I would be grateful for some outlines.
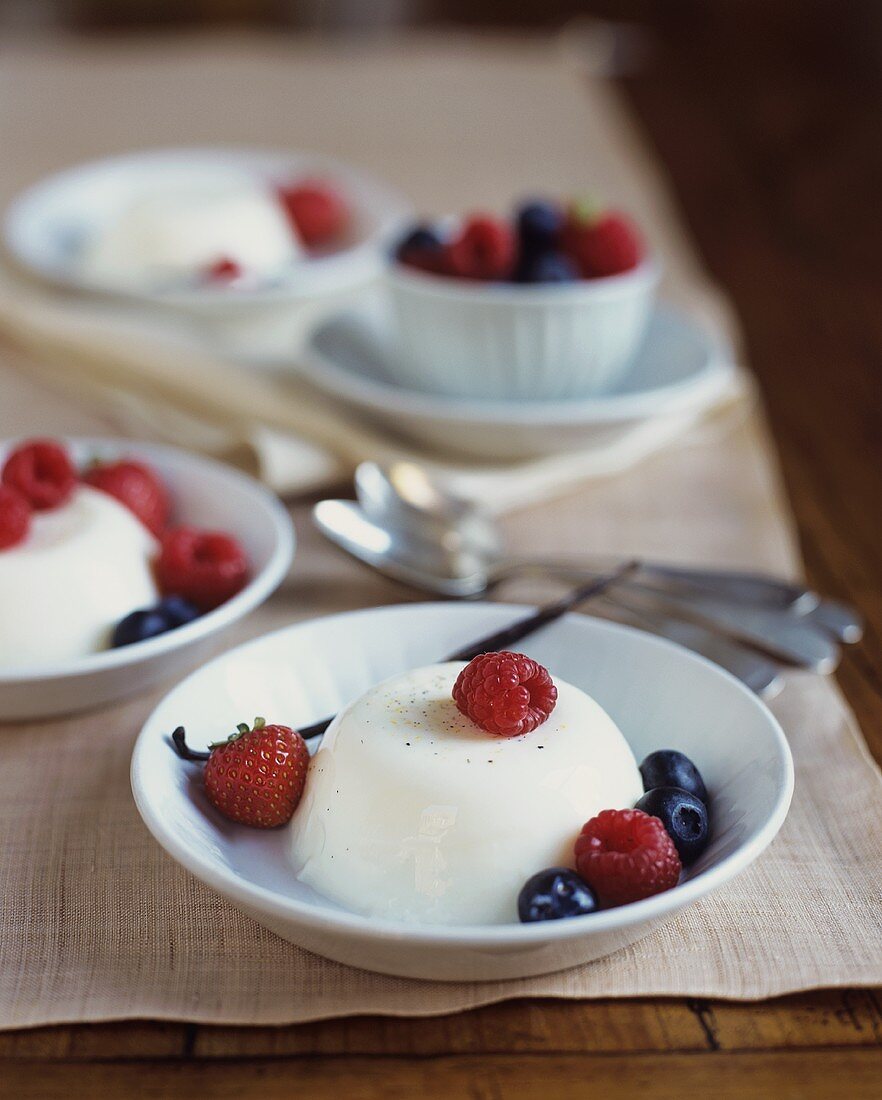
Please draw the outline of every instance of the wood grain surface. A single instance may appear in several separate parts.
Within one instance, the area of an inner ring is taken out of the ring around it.
[[[765,394],[810,577],[824,592],[856,602],[867,616],[866,639],[847,656],[839,677],[876,758],[882,760],[882,402],[879,382],[882,370],[882,250],[879,43],[871,41],[873,4],[840,5],[836,26],[824,22],[831,5],[808,5],[813,19],[776,23],[782,5],[749,5],[750,19],[733,16],[736,5],[647,5],[656,15],[644,67],[622,85],[668,171],[689,226],[712,274],[732,296],[746,333],[749,356]],[[542,1098],[713,1095],[720,1097],[878,1097],[882,1088],[882,1006],[877,992],[841,990],[800,995],[761,1005],[692,1000],[562,1003],[542,1001],[508,1003],[450,1017],[423,1019],[356,1018],[280,1028],[225,1028],[144,1022],[48,1028],[0,1035],[0,1097],[160,1097],[402,1097]]]

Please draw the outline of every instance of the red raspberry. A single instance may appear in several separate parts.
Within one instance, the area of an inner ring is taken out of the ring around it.
[[[210,746],[210,755],[204,770],[204,784],[209,801],[225,816],[241,824],[259,828],[277,827],[289,821],[303,794],[309,762],[308,748],[302,736],[288,727],[280,725],[265,725],[263,718],[256,718],[252,729],[243,723],[228,740]]]
[[[29,530],[31,521],[31,507],[27,500],[15,489],[6,485],[0,485],[0,551],[8,549],[22,541],[26,536]]]
[[[545,722],[555,707],[558,693],[548,671],[536,662],[523,654],[502,651],[482,654],[474,658],[459,674],[453,688],[453,698],[459,710],[487,732],[508,737],[529,733]]]
[[[167,490],[157,474],[149,467],[133,461],[122,461],[110,464],[93,466],[86,472],[83,479],[87,484],[108,494],[125,506],[158,538],[167,525],[170,512],[170,502]]]
[[[288,217],[306,246],[310,247],[323,244],[342,234],[350,221],[350,212],[346,203],[339,193],[324,180],[306,180],[296,185],[278,188],[278,195]]]
[[[62,446],[54,441],[37,439],[26,442],[14,450],[7,459],[2,472],[2,482],[17,490],[30,504],[35,511],[53,509],[64,503],[73,493],[77,479],[76,471],[67,453]]]
[[[235,260],[227,256],[222,256],[208,266],[205,272],[205,276],[210,282],[223,283],[231,282],[241,277],[243,273],[241,265]]]
[[[643,899],[676,886],[681,872],[681,861],[672,840],[659,819],[636,809],[612,810],[603,811],[584,825],[575,845],[576,870],[595,892],[602,906],[616,906]]]
[[[598,214],[576,208],[571,213],[564,235],[566,250],[579,266],[582,274],[586,278],[611,276],[623,273],[636,267],[640,261],[643,251],[642,242],[636,228],[628,218],[617,212]]]
[[[466,278],[481,280],[493,280],[508,278],[513,271],[516,255],[515,235],[508,224],[491,216],[478,214],[468,218],[460,231],[447,247],[446,252],[447,266],[451,274]]]
[[[201,611],[212,610],[235,595],[244,587],[248,577],[248,562],[244,551],[238,542],[227,534],[200,530],[183,526],[167,531],[162,538],[160,553],[155,565],[156,578],[163,594],[180,596],[192,603]]]

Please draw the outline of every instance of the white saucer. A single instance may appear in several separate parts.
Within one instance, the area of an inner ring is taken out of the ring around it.
[[[262,831],[235,825],[216,813],[204,797],[199,765],[185,764],[174,755],[167,738],[182,723],[194,747],[203,747],[256,715],[297,727],[333,713],[378,681],[408,668],[424,665],[521,617],[528,609],[514,605],[447,603],[380,608],[342,614],[288,627],[236,648],[195,672],[166,696],[145,724],[134,751],[131,773],[134,796],[143,819],[159,843],[194,875],[281,937],[340,962],[395,975],[436,980],[511,979],[562,969],[598,958],[639,939],[665,918],[723,885],[752,862],[776,835],[788,811],[794,771],[785,737],[774,717],[755,695],[719,667],[674,644],[633,629],[571,614],[519,646],[557,675],[591,694],[619,725],[639,760],[657,748],[677,748],[695,759],[711,791],[713,835],[710,846],[677,888],[634,904],[577,919],[539,923],[451,927],[400,924],[356,915],[326,900],[295,879],[289,860],[285,829]]]
[[[190,623],[149,640],[60,663],[0,671],[0,721],[52,716],[95,708],[145,690],[195,664],[200,654],[204,654],[218,634],[262,604],[288,574],[296,543],[290,516],[276,498],[255,480],[223,464],[170,447],[130,441],[80,438],[65,441],[77,466],[98,458],[109,461],[124,457],[138,457],[155,468],[171,491],[177,521],[233,534],[243,544],[252,565],[251,578],[245,588],[226,603]],[[12,444],[3,441],[0,445],[0,465]]]
[[[559,401],[457,399],[404,388],[393,381],[385,365],[398,353],[390,315],[380,302],[375,302],[337,314],[316,325],[295,362],[274,362],[273,367],[295,370],[316,388],[351,407],[388,430],[430,446],[486,459],[513,459],[611,445],[642,421],[663,417],[689,424],[700,412],[718,402],[731,386],[735,372],[730,352],[689,317],[670,307],[657,307],[650,321],[647,336],[626,377],[610,392],[588,398]]]
[[[18,196],[7,210],[2,230],[6,248],[18,262],[38,276],[70,288],[201,311],[224,312],[242,306],[261,306],[342,292],[371,281],[379,274],[384,260],[383,248],[390,233],[409,215],[406,202],[379,181],[345,163],[313,153],[269,151],[234,148],[179,148],[141,151],[78,165],[41,181]],[[215,286],[142,291],[90,281],[79,269],[76,256],[82,241],[115,215],[135,195],[144,193],[153,181],[168,186],[169,179],[186,181],[260,178],[272,183],[316,175],[337,181],[353,205],[356,230],[349,246],[293,264],[277,281],[249,288]]]

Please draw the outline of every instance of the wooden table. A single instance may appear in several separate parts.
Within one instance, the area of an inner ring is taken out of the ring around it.
[[[750,357],[765,392],[811,580],[828,594],[856,601],[868,618],[867,638],[844,662],[839,677],[877,759],[882,759],[882,448],[882,351],[879,115],[882,98],[875,64],[866,65],[865,26],[852,12],[846,26],[808,19],[798,38],[771,39],[762,26],[728,25],[723,15],[674,5],[662,10],[647,65],[623,85],[670,171],[687,220],[713,274],[732,295],[744,323]],[[757,1005],[687,1000],[620,1002],[515,1002],[450,1017],[419,1020],[360,1018],[280,1028],[247,1029],[146,1022],[48,1028],[0,1035],[0,1095],[17,1098],[71,1096],[401,1097],[550,1098],[690,1095],[796,1097],[879,1096],[882,1079],[882,998],[874,991],[839,990],[797,996]],[[691,9],[688,35],[669,15]],[[873,5],[855,5],[867,16]]]

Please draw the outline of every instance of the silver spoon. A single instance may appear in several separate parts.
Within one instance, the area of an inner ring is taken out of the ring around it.
[[[471,572],[486,573],[494,582],[523,573],[547,573],[573,584],[587,572],[581,564],[551,559],[526,559],[506,554],[494,519],[479,507],[443,492],[419,465],[401,462],[385,468],[368,461],[357,468],[355,476],[356,493],[365,513],[383,527],[401,530],[417,541],[441,546],[455,563],[456,573],[465,580]],[[862,619],[847,605],[821,598],[805,586],[763,574],[741,571],[700,569],[643,561],[640,574],[655,586],[677,596],[702,596],[737,604],[782,611],[822,629],[843,643],[857,642],[862,634]],[[597,558],[591,561],[588,574],[611,568],[611,559]]]
[[[355,557],[395,580],[411,586],[449,597],[467,598],[486,594],[503,578],[491,570],[477,551],[419,541],[393,528],[388,529],[369,518],[356,502],[329,499],[314,506],[313,516],[317,526],[330,540]],[[663,597],[651,588],[642,585],[629,590],[629,596],[639,595],[647,611],[661,611],[668,617],[684,619],[730,637],[784,663],[826,672],[835,667],[839,651],[829,636],[780,612],[765,612],[766,619],[758,626],[755,613],[739,621],[738,608],[727,606],[725,620],[706,607],[694,608],[685,600]],[[598,575],[581,571],[581,580],[589,580]]]

